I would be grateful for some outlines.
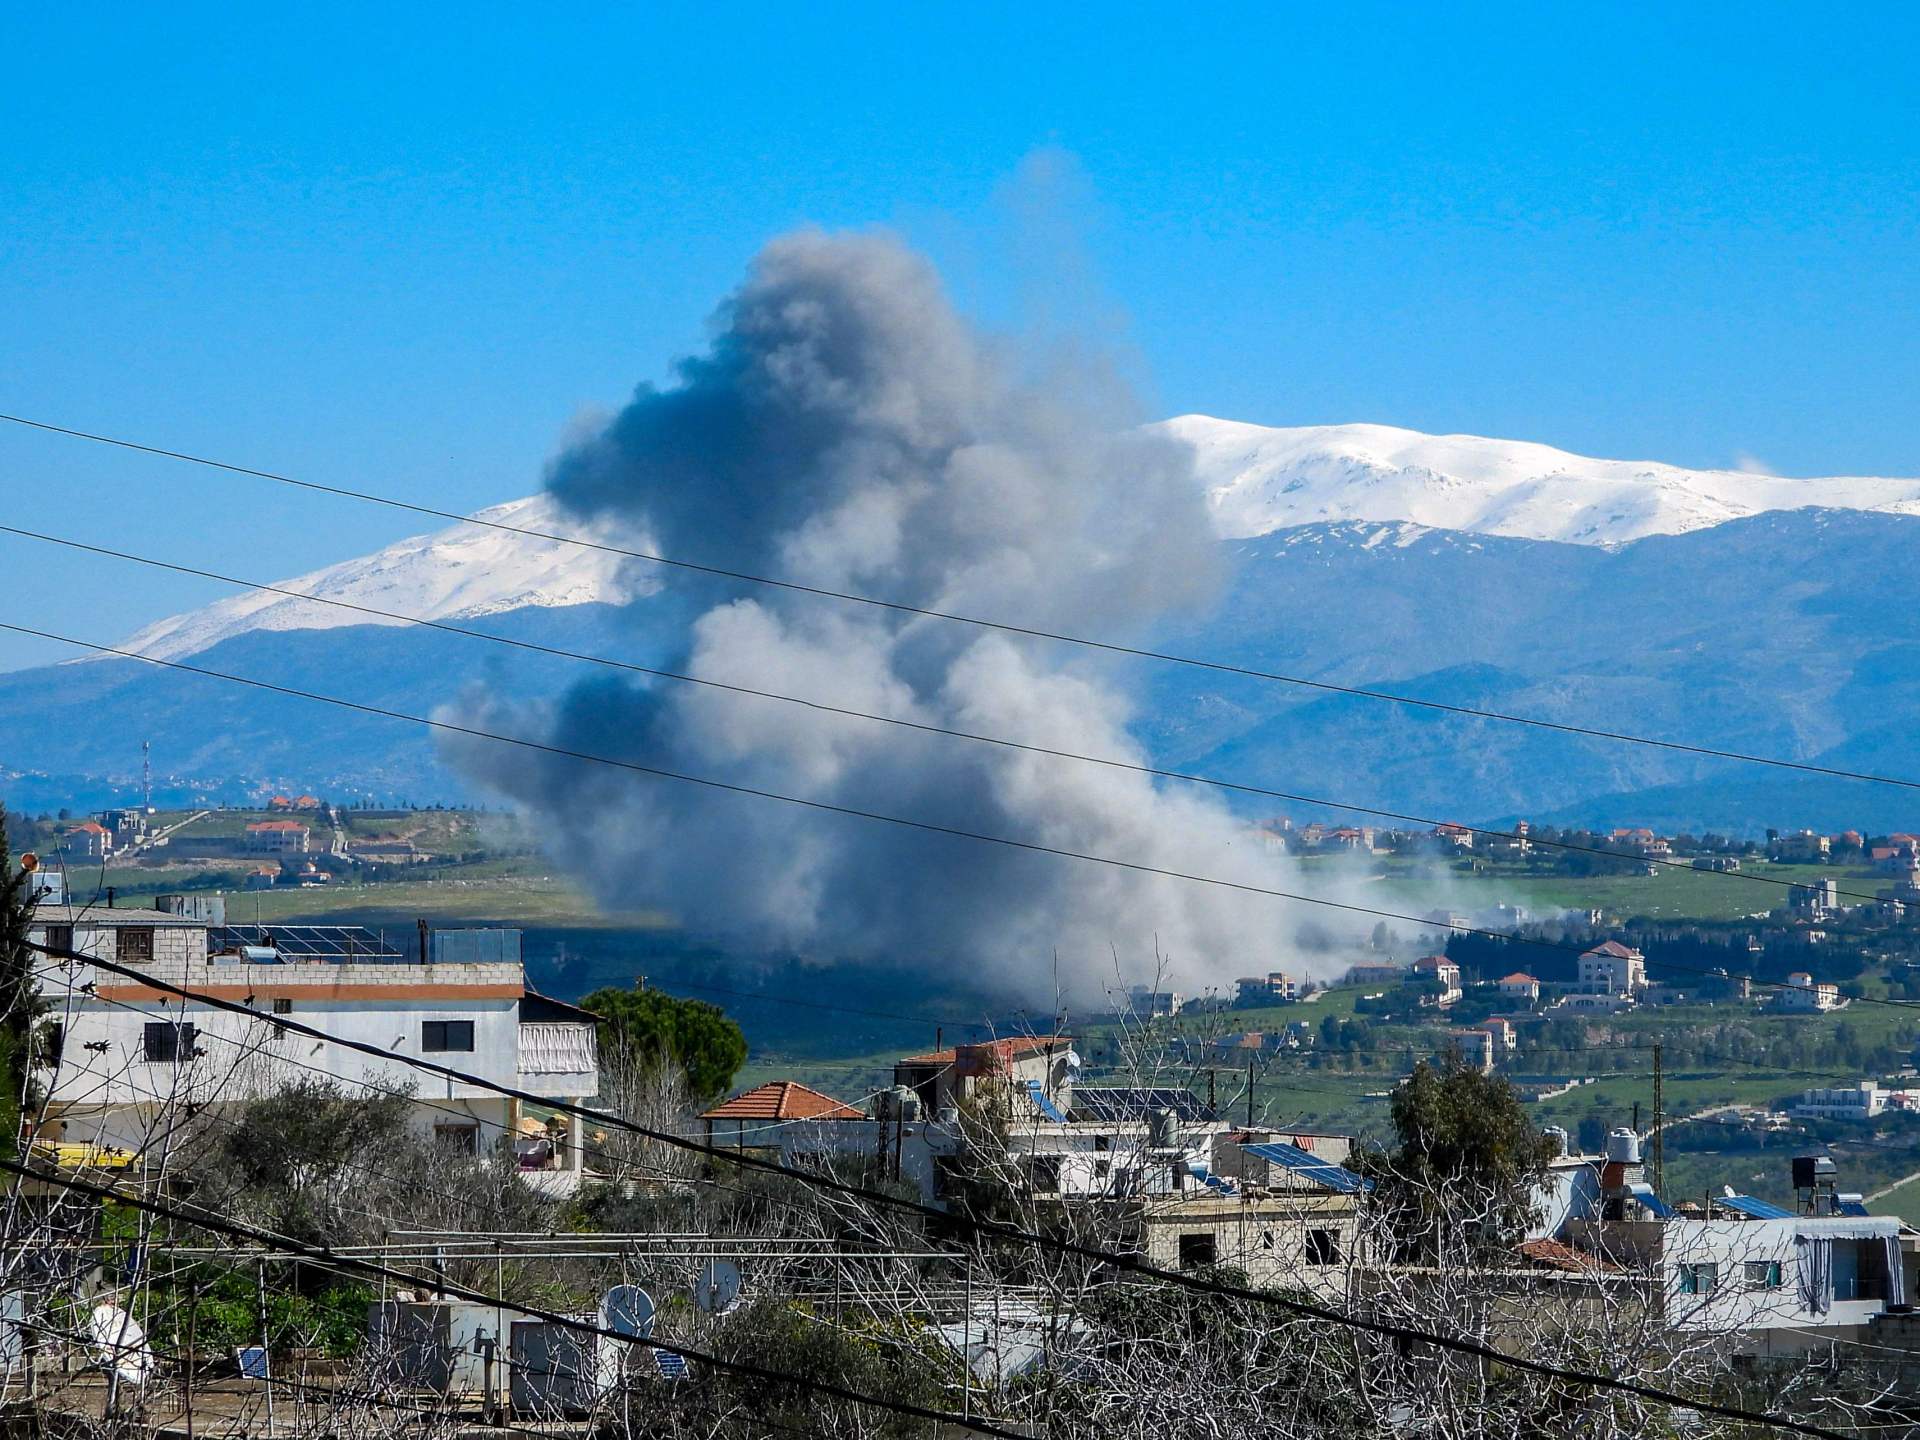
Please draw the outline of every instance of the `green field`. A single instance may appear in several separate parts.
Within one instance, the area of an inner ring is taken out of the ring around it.
[[[1890,881],[1868,867],[1782,865],[1747,859],[1738,873],[1699,872],[1684,865],[1662,865],[1653,875],[1589,876],[1583,877],[1530,873],[1518,866],[1497,865],[1474,871],[1438,860],[1341,856],[1298,859],[1304,881],[1321,880],[1321,889],[1332,890],[1337,878],[1346,888],[1358,883],[1373,887],[1359,903],[1418,916],[1436,908],[1479,909],[1502,903],[1518,904],[1537,914],[1566,909],[1598,908],[1621,918],[1638,916],[1729,921],[1778,908],[1786,894],[1783,883],[1808,884],[1832,876],[1841,891],[1872,900]]]

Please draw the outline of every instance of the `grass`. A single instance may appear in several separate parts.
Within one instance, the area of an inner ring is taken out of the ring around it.
[[[1622,917],[1643,916],[1671,919],[1734,920],[1775,909],[1785,897],[1784,887],[1766,880],[1806,884],[1832,876],[1842,891],[1873,897],[1889,880],[1866,866],[1783,865],[1743,859],[1741,872],[1730,874],[1694,870],[1687,866],[1659,865],[1654,875],[1574,876],[1529,873],[1520,867],[1501,865],[1478,871],[1459,869],[1452,863],[1423,858],[1344,857],[1305,857],[1298,861],[1304,878],[1320,880],[1323,891],[1342,883],[1369,887],[1361,903],[1416,915],[1438,908],[1475,911],[1501,903],[1518,903],[1535,912],[1597,908]]]

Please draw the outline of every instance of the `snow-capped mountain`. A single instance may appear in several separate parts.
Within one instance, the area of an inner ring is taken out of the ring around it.
[[[594,603],[619,603],[655,588],[657,581],[629,569],[636,564],[616,554],[514,532],[526,530],[619,543],[614,537],[565,516],[553,497],[543,494],[480,510],[473,518],[488,524],[459,523],[431,534],[407,538],[374,553],[274,584],[333,604],[256,591],[241,593],[197,610],[156,621],[117,647],[164,660],[197,654],[225,640],[253,631],[319,630],[345,626],[404,623],[341,607],[343,602],[400,616],[437,620],[468,619],[531,608],[552,609]]]
[[[1688,533],[1759,513],[1815,507],[1920,514],[1920,479],[1840,478],[1800,479],[1586,458],[1538,444],[1358,424],[1272,428],[1188,414],[1156,427],[1192,445],[1218,532],[1226,539],[1245,539],[1292,527],[1350,520],[1396,526],[1396,544],[1425,529],[1611,547],[1652,535]],[[282,588],[408,616],[441,620],[626,601],[656,586],[656,578],[616,554],[465,523],[396,543],[368,556],[283,581]],[[148,626],[119,647],[164,659],[190,656],[241,634],[395,622],[280,595],[248,592]],[[541,494],[480,511],[476,518],[501,526],[602,540],[614,538],[564,515],[551,497]]]
[[[1158,428],[1193,445],[1217,527],[1226,538],[1246,538],[1286,527],[1338,520],[1409,522],[1440,529],[1591,545],[1619,545],[1650,535],[1684,533],[1765,512],[1813,507],[1920,514],[1920,480],[1861,477],[1788,478],[1726,470],[1691,470],[1656,462],[1597,460],[1534,443],[1460,435],[1438,436],[1387,426],[1362,424],[1273,428],[1189,414],[1164,422]]]

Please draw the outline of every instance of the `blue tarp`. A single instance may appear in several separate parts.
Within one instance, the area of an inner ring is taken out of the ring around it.
[[[1298,1147],[1284,1142],[1266,1142],[1244,1145],[1247,1153],[1281,1166],[1340,1193],[1356,1193],[1373,1189],[1373,1183],[1349,1170],[1321,1159]]]
[[[1058,1123],[1065,1123],[1066,1118],[1046,1093],[1040,1081],[1036,1079],[1027,1079],[1025,1083],[1029,1093],[1035,1105],[1048,1120]]]
[[[1631,1194],[1658,1218],[1663,1219],[1670,1218],[1674,1213],[1670,1206],[1660,1199],[1649,1184],[1635,1183],[1628,1187]]]

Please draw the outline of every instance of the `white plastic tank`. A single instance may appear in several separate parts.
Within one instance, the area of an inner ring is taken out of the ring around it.
[[[1563,1127],[1549,1126],[1542,1129],[1542,1135],[1556,1144],[1558,1156],[1566,1156],[1572,1153],[1569,1133]]]
[[[1606,1141],[1605,1158],[1612,1163],[1638,1164],[1641,1159],[1641,1138],[1633,1131],[1625,1127],[1619,1127],[1610,1131]]]

